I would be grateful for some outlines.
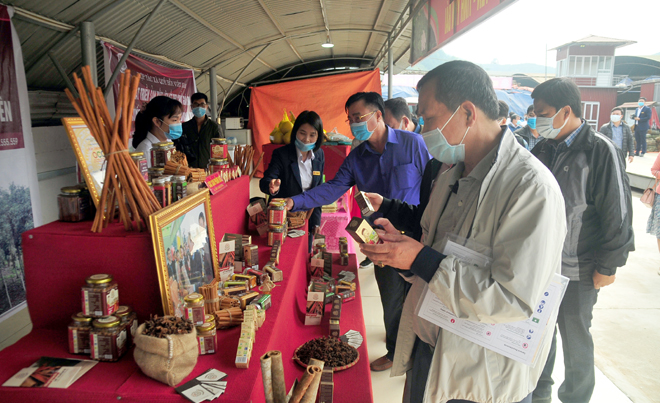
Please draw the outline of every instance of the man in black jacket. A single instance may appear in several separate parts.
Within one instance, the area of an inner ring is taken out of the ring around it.
[[[625,265],[629,252],[634,250],[631,192],[623,156],[609,139],[593,130],[581,117],[581,99],[578,87],[568,79],[556,78],[538,85],[532,94],[537,121],[537,131],[545,138],[531,152],[549,168],[554,175],[564,196],[567,225],[567,233],[562,254],[562,274],[570,279],[560,307],[557,322],[563,345],[565,369],[565,379],[557,393],[562,402],[589,402],[595,383],[593,340],[589,330],[599,289],[614,282],[617,268]],[[556,348],[556,329],[550,354],[533,395],[533,403],[547,403],[551,401],[552,377]]]
[[[611,139],[617,147],[623,151],[624,157],[628,156],[628,162],[632,163],[634,156],[634,144],[631,129],[623,119],[623,109],[616,107],[611,111],[610,122],[604,125],[600,129],[600,133],[601,133]]]

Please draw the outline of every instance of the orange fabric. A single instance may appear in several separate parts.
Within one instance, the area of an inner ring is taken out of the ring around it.
[[[256,164],[264,144],[270,143],[269,135],[276,125],[282,120],[284,109],[293,112],[295,117],[304,110],[312,110],[319,114],[323,122],[324,129],[329,133],[336,127],[338,132],[352,139],[350,128],[345,121],[347,117],[344,107],[346,101],[352,94],[363,91],[367,92],[371,91],[381,93],[380,72],[376,69],[371,71],[342,74],[293,81],[251,88],[249,119],[248,127],[252,129],[253,141],[256,151],[254,158]],[[257,168],[257,177],[263,177],[263,162]]]

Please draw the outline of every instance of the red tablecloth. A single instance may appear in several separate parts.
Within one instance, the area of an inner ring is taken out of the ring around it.
[[[132,304],[142,322],[150,313],[161,313],[162,309],[155,264],[149,235],[125,233],[120,225],[113,226],[100,234],[88,233],[90,222],[77,224],[55,223],[24,233],[24,255],[26,259],[26,281],[28,292],[28,303],[34,323],[34,330],[20,341],[0,352],[0,384],[22,369],[30,365],[42,356],[85,358],[68,354],[66,326],[71,314],[80,310],[79,288],[87,275],[102,272],[112,273],[119,283],[120,304]],[[227,392],[217,401],[228,402],[264,401],[258,357],[271,349],[281,350],[285,358],[291,357],[298,346],[312,338],[328,334],[327,318],[321,326],[307,327],[303,325],[305,302],[307,237],[287,239],[283,247],[280,267],[285,273],[285,279],[272,291],[273,307],[267,311],[265,325],[258,331],[250,369],[236,369],[234,362],[240,327],[218,332],[218,353],[199,357],[197,365],[187,381],[210,368],[216,368],[229,374]],[[32,403],[36,401],[61,402],[84,401],[103,402],[132,401],[187,402],[170,387],[146,377],[134,363],[132,350],[117,363],[100,363],[68,389],[0,388],[0,400]],[[212,205],[216,232],[242,232],[246,225],[244,208],[247,203],[247,181],[234,183],[227,191],[213,197]],[[354,368],[335,374],[336,402],[368,402],[373,401],[366,342],[359,349],[361,359]],[[359,286],[355,300],[345,304],[342,310],[342,334],[352,328],[366,335]],[[287,388],[302,375],[302,369],[291,360],[284,360]],[[260,264],[268,261],[270,249],[263,238],[253,235],[253,242],[259,245]],[[335,272],[346,269],[357,271],[356,257],[351,254],[350,267],[334,266]]]

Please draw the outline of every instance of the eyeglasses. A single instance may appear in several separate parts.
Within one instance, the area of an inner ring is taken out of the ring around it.
[[[192,106],[195,107],[200,107],[204,108],[208,105],[205,103],[193,103]]]
[[[348,119],[345,122],[348,124],[361,122],[363,118],[373,114],[377,112],[375,111],[373,111],[358,117],[354,122],[349,115]]]

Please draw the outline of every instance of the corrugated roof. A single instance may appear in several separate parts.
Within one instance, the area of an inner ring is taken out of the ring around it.
[[[164,3],[135,45],[135,53],[159,55],[165,60],[196,69],[198,90],[208,92],[209,83],[207,75],[200,73],[215,65],[219,82],[226,90],[264,45],[272,44],[245,71],[231,92],[235,93],[254,80],[279,78],[289,70],[287,77],[310,74],[334,68],[363,68],[372,66],[400,14],[422,0],[203,0],[169,0]],[[147,17],[161,0],[10,0],[19,12],[14,21],[22,46],[29,88],[34,89],[62,90],[65,85],[46,53],[51,50],[67,72],[79,71],[81,63],[80,34],[66,36],[68,32],[84,20],[94,21],[97,38],[105,38],[124,46],[128,45]],[[407,67],[410,32],[410,25],[393,47],[394,60],[398,61],[394,72]],[[327,28],[335,47],[328,49],[319,46],[326,40]],[[95,14],[113,4],[119,4],[99,18],[92,18]],[[387,70],[386,56],[377,67]],[[100,81],[104,74],[102,62],[98,66]]]
[[[606,45],[613,45],[617,47],[621,47],[629,45],[636,43],[636,41],[620,39],[611,38],[593,35],[586,36],[587,37],[558,46],[550,50],[557,50],[563,47],[568,46],[580,44]]]

